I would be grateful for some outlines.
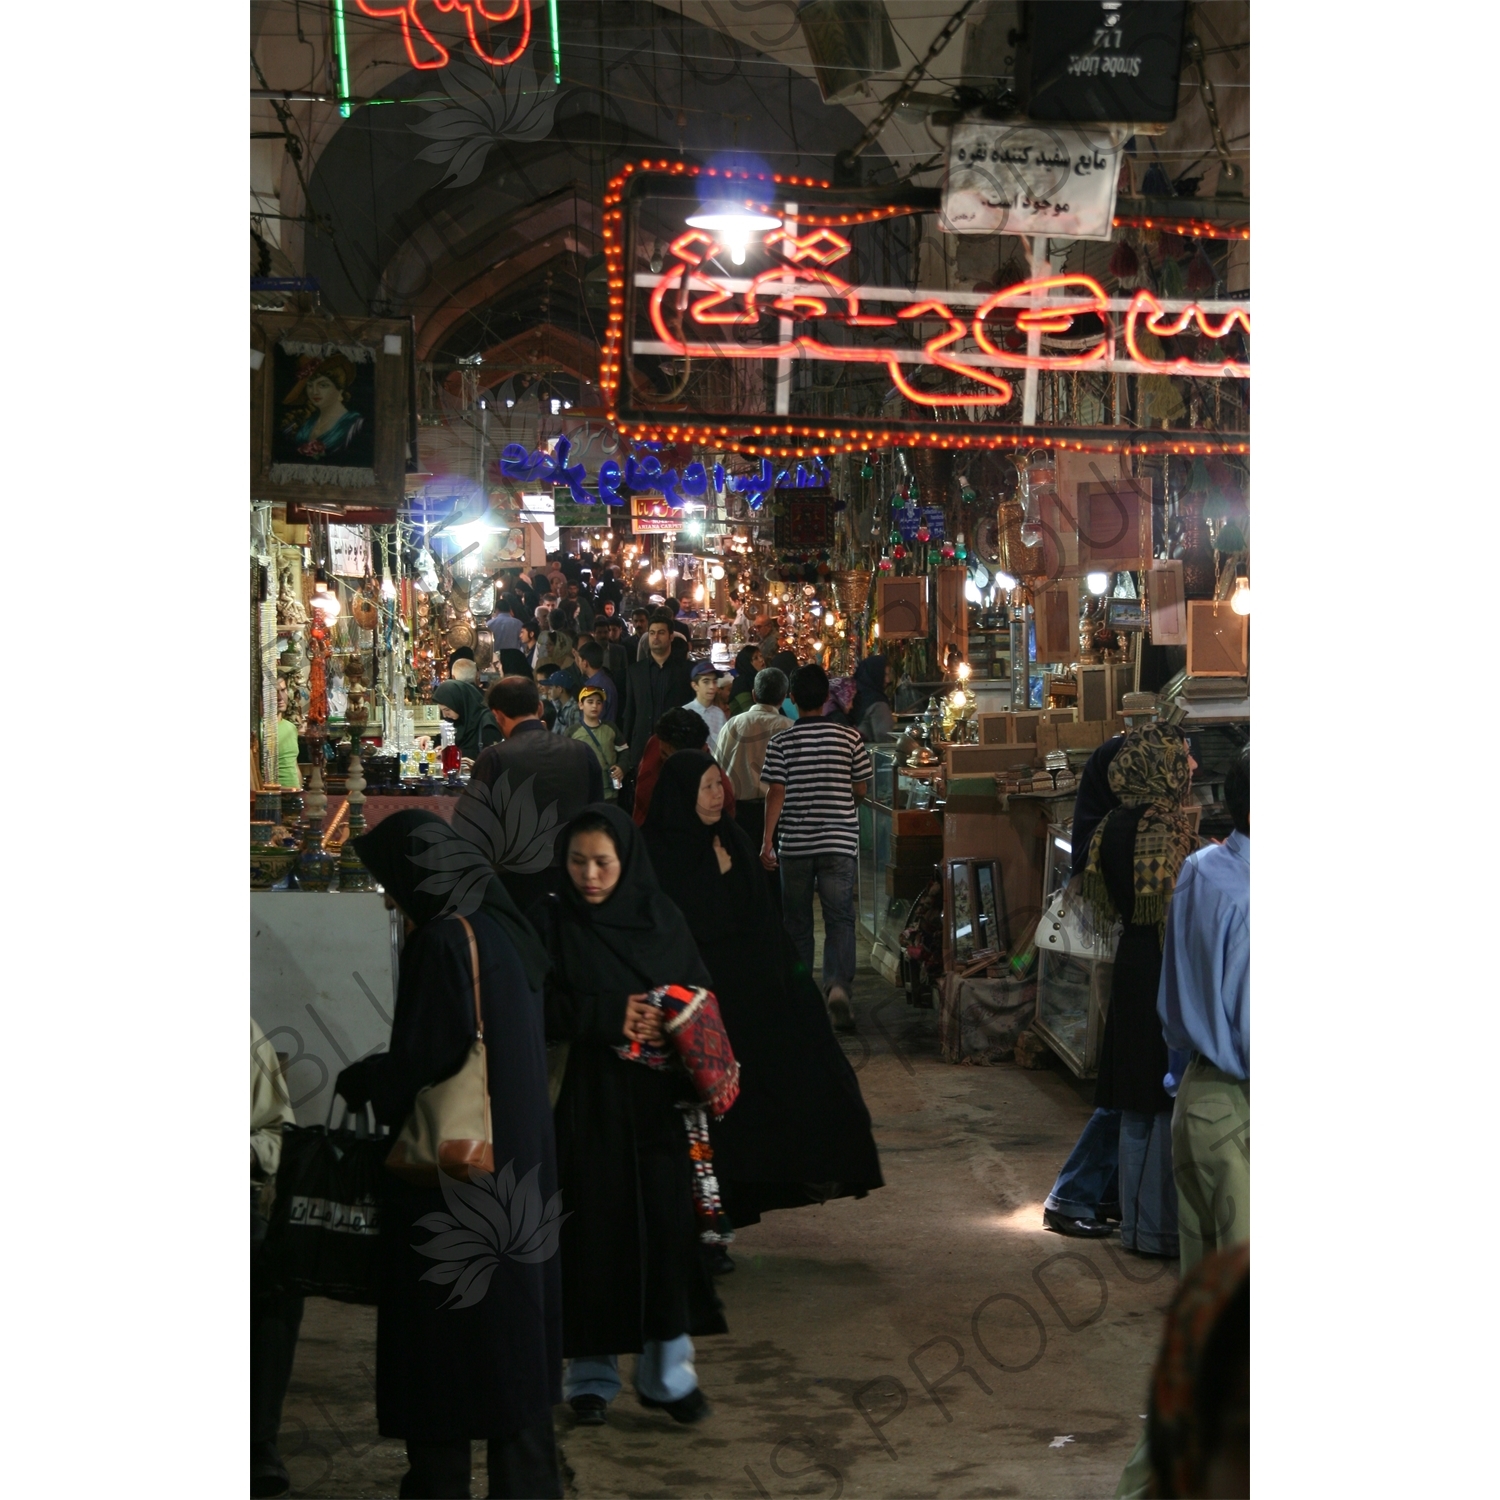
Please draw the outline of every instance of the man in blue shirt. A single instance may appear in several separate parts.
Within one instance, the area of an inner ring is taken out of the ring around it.
[[[1249,746],[1229,765],[1224,795],[1235,829],[1224,843],[1198,851],[1184,862],[1168,913],[1157,1007],[1168,1048],[1190,1055],[1176,1095],[1172,1129],[1174,1173],[1178,1189],[1181,1269],[1184,1274],[1205,1255],[1249,1239],[1249,913],[1250,907]]]

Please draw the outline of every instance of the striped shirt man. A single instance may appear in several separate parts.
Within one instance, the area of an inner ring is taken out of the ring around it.
[[[789,859],[826,854],[858,857],[859,831],[853,784],[872,780],[873,770],[867,747],[856,730],[826,718],[804,715],[789,729],[772,737],[767,747],[760,780],[769,786],[785,786],[784,800],[777,825],[779,857]]]

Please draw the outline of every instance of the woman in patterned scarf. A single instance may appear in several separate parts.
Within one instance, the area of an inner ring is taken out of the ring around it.
[[[1101,1048],[1096,1107],[1121,1110],[1119,1169],[1122,1245],[1137,1253],[1178,1258],[1177,1203],[1171,1156],[1171,1100],[1163,1085],[1169,1061],[1156,1006],[1167,908],[1182,862],[1198,842],[1183,808],[1194,765],[1183,737],[1173,729],[1150,723],[1131,730],[1108,770],[1109,786],[1122,803],[1101,821],[1091,842],[1082,888],[1107,926],[1119,919],[1124,925],[1113,968],[1110,1004]]]

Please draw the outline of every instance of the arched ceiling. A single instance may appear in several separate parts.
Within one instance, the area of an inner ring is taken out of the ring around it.
[[[553,84],[546,0],[533,0],[533,40],[516,64],[497,70],[478,63],[464,38],[460,11],[444,16],[424,0],[421,15],[455,45],[448,68],[427,72],[410,67],[396,18],[371,19],[346,0],[350,94],[409,102],[357,106],[346,120],[330,102],[338,88],[327,33],[328,6],[304,0],[253,0],[252,15],[253,90],[283,97],[252,104],[252,188],[273,246],[276,271],[316,276],[332,311],[413,316],[419,358],[435,362],[442,382],[457,360],[495,354],[543,360],[578,378],[581,399],[589,402],[587,368],[605,319],[599,212],[605,183],[624,160],[653,154],[703,161],[734,150],[754,154],[776,171],[826,175],[947,20],[959,1],[895,0],[885,7],[898,41],[899,65],[847,106],[822,103],[793,0],[683,0],[560,0],[562,83]],[[1193,8],[1219,94],[1219,113],[1236,156],[1248,162],[1248,6],[1244,0],[1210,0]],[[933,160],[941,145],[919,116],[899,112],[860,163],[864,181],[892,180]],[[1193,73],[1185,68],[1177,122],[1144,146],[1175,174],[1213,147]],[[923,89],[951,89],[962,73],[963,33],[932,64]],[[917,180],[935,182],[941,173],[929,167]]]

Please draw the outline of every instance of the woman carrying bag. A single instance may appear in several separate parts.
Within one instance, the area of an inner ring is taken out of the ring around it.
[[[1149,723],[1130,730],[1108,769],[1108,786],[1121,802],[1099,823],[1091,839],[1083,879],[1083,896],[1095,907],[1099,925],[1107,931],[1118,917],[1124,924],[1113,967],[1110,1000],[1100,1052],[1095,1108],[1122,1110],[1119,1151],[1120,1238],[1126,1250],[1174,1259],[1178,1258],[1178,1208],[1171,1147],[1172,1101],[1162,1084],[1168,1070],[1168,1053],[1157,1008],[1167,910],[1180,867],[1198,841],[1183,810],[1194,764],[1180,732]]]
[[[356,851],[407,921],[390,1049],[345,1068],[335,1087],[354,1109],[372,1103],[378,1120],[403,1133],[393,1153],[421,1157],[419,1092],[479,1066],[489,1097],[493,1169],[441,1176],[432,1168],[388,1172],[381,1209],[382,1266],[377,1329],[377,1416],[381,1435],[405,1439],[410,1467],[400,1486],[401,1497],[469,1496],[471,1440],[488,1439],[489,1496],[561,1497],[551,1408],[560,1398],[561,1316],[556,1165],[548,1092],[541,989],[547,965],[545,950],[481,854],[432,813],[403,810],[355,841]],[[476,1050],[476,1003],[484,1026]]]
[[[870,1118],[852,1067],[835,1037],[821,992],[809,975],[795,976],[796,956],[770,900],[757,849],[743,829],[723,812],[722,771],[706,753],[683,751],[664,765],[642,833],[663,889],[681,911],[708,968],[726,1033],[743,1070],[740,1096],[732,1110],[711,1124],[714,1164],[726,1212],[736,1228],[756,1223],[764,1212],[825,1202],[836,1197],[861,1197],[884,1184]]]
[[[570,1045],[556,1113],[559,1176],[569,1214],[561,1238],[567,1397],[581,1425],[603,1425],[608,1404],[621,1389],[618,1355],[639,1353],[635,1381],[642,1406],[664,1409],[676,1422],[694,1423],[711,1414],[693,1367],[693,1337],[728,1332],[700,1247],[687,1114],[698,1101],[688,1074],[680,1068],[654,1069],[628,1057],[630,1049],[662,1041],[661,1011],[651,1008],[647,994],[665,985],[709,987],[708,975],[682,915],[660,890],[638,829],[617,806],[596,802],[577,815],[560,833],[566,876],[559,894],[545,897],[530,911],[555,965],[547,980],[547,1036]]]

